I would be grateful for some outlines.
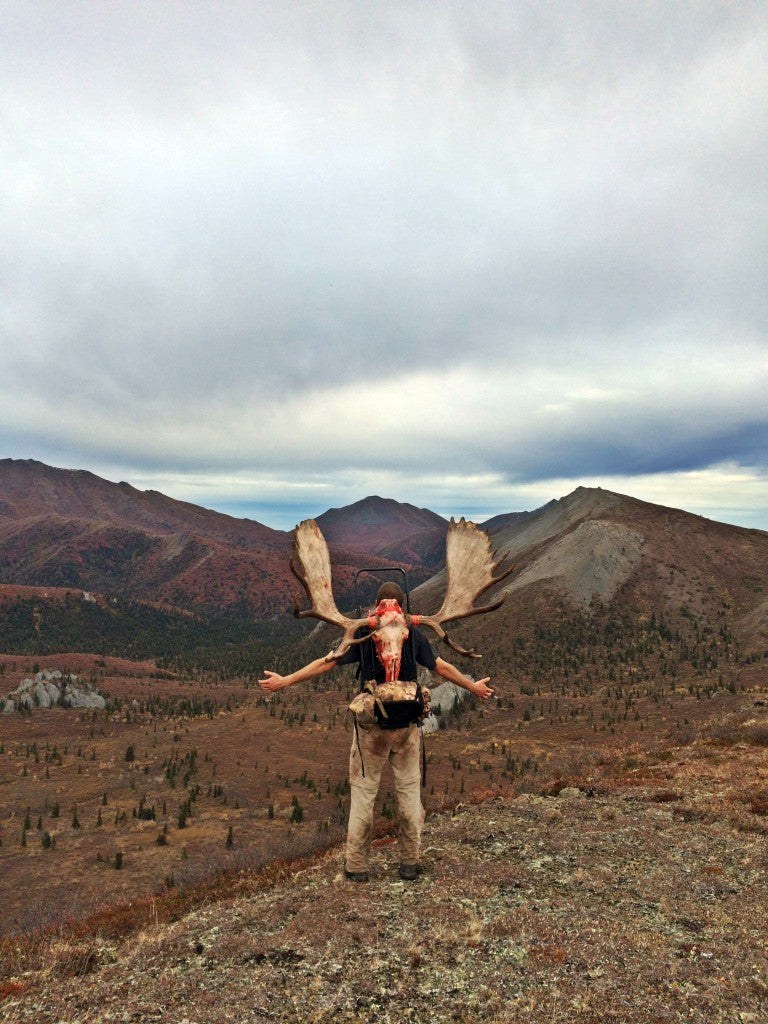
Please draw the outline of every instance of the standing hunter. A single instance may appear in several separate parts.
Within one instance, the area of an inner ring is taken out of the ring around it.
[[[346,845],[345,877],[361,883],[369,879],[368,866],[375,802],[383,770],[388,761],[392,764],[399,815],[399,878],[410,881],[418,878],[422,827],[425,815],[421,799],[421,722],[429,711],[429,693],[417,685],[418,664],[484,700],[494,696],[487,677],[476,681],[437,655],[418,625],[430,626],[449,646],[466,657],[480,657],[474,650],[461,649],[444,633],[443,623],[493,610],[501,604],[505,597],[487,606],[475,608],[473,603],[482,593],[505,578],[513,569],[492,575],[501,562],[494,562],[487,534],[463,519],[457,523],[451,520],[446,540],[447,587],[442,607],[435,616],[411,615],[404,611],[404,593],[396,583],[384,583],[377,594],[376,607],[366,618],[351,620],[337,610],[331,590],[330,556],[324,539],[315,521],[305,521],[295,529],[293,571],[305,589],[313,607],[305,611],[295,610],[297,617],[313,616],[344,629],[344,636],[334,650],[286,676],[265,669],[260,685],[269,693],[326,674],[338,665],[357,664],[361,691],[349,707],[356,719],[349,764],[351,802]]]

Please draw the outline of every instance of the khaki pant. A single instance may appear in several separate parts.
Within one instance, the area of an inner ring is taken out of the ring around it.
[[[388,761],[392,764],[399,814],[399,846],[401,863],[414,864],[419,862],[422,830],[425,814],[421,801],[421,761],[420,754],[421,734],[416,725],[394,730],[384,730],[375,725],[368,731],[358,729],[352,740],[349,775],[351,790],[351,802],[346,851],[346,866],[348,871],[359,872],[367,871],[375,803],[383,769]]]

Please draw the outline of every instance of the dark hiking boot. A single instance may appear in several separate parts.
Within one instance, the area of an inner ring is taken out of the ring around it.
[[[368,871],[354,872],[356,871],[349,871],[345,865],[344,872],[345,878],[348,880],[360,883],[369,882],[369,875]]]
[[[417,880],[419,876],[422,872],[421,865],[417,864],[408,864],[400,863],[398,872],[400,879],[407,881],[412,881]]]

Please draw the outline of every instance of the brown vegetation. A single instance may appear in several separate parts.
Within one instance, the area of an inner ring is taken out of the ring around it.
[[[768,971],[764,943],[768,898],[765,845],[768,825],[741,805],[732,783],[742,776],[768,783],[765,749],[744,745],[736,733],[731,748],[700,740],[684,748],[666,747],[650,753],[621,749],[547,796],[527,791],[431,814],[426,826],[425,874],[416,884],[401,883],[396,876],[396,849],[386,841],[375,847],[369,885],[345,882],[338,848],[263,872],[236,872],[195,890],[195,900],[173,906],[174,893],[143,901],[131,920],[125,906],[36,941],[4,943],[8,976],[3,985],[0,1021],[105,1022],[177,1019],[216,1024],[232,1020],[300,1024],[308,1021],[391,1022],[406,1020],[549,1024],[651,1024],[761,1022],[768,1011]],[[679,795],[681,804],[654,800],[660,782]]]
[[[203,1024],[225,1021],[512,1021],[642,1024],[762,1022],[768,1012],[768,975],[764,954],[766,838],[768,831],[768,537],[607,493],[582,490],[504,528],[495,537],[519,564],[508,601],[499,613],[458,625],[455,640],[486,652],[480,672],[492,675],[497,697],[486,704],[466,703],[428,737],[426,877],[409,889],[395,877],[394,795],[387,783],[380,793],[374,879],[370,886],[349,886],[339,874],[347,798],[346,763],[351,736],[345,710],[357,683],[345,669],[266,699],[254,680],[263,667],[241,637],[241,674],[228,670],[225,656],[204,671],[192,659],[179,671],[91,654],[0,656],[0,693],[41,667],[76,672],[110,697],[107,711],[34,710],[28,715],[0,715],[0,859],[4,912],[0,932],[0,1020],[85,1022],[184,1018]],[[183,571],[195,593],[235,593],[247,584],[230,550],[232,575],[208,558]],[[328,649],[335,638],[321,630],[266,665],[284,672]],[[167,500],[110,484],[150,517],[168,513]],[[439,578],[417,596],[417,610],[438,607]],[[340,579],[350,583],[354,561],[339,565]]]
[[[347,804],[346,762],[351,736],[345,710],[355,684],[342,670],[325,679],[337,688],[305,685],[268,698],[249,680],[171,677],[144,664],[130,666],[92,658],[88,677],[86,656],[62,657],[60,666],[89,678],[112,699],[107,712],[35,711],[30,716],[0,715],[0,857],[5,893],[4,933],[15,934],[84,915],[98,906],[196,883],[221,871],[259,867],[338,842],[343,832]],[[768,716],[764,702],[766,671],[751,665],[743,681],[736,672],[726,688],[710,677],[677,678],[674,685],[632,673],[622,679],[551,685],[496,673],[497,697],[488,707],[466,704],[426,740],[429,765],[424,800],[431,811],[490,794],[513,794],[527,789],[555,794],[603,763],[665,744],[688,743],[698,738],[728,747],[737,742],[763,752]],[[676,806],[680,796],[660,766],[641,776],[630,772],[622,784],[653,785],[652,802]],[[759,816],[765,794],[757,787],[736,801]],[[21,659],[5,659],[0,671],[12,688],[22,673]],[[390,822],[395,810],[393,792],[385,785],[380,798],[381,821]]]

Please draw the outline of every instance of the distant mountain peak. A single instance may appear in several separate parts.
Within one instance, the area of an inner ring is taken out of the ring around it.
[[[414,563],[424,566],[437,567],[444,555],[444,539],[448,524],[446,519],[429,510],[375,495],[369,496],[343,508],[332,509],[317,517],[317,522],[329,544],[352,551],[361,551],[399,563]]]
[[[356,517],[368,517],[373,520],[388,521],[394,517],[402,519],[414,519],[419,522],[424,521],[425,517],[433,520],[441,520],[447,524],[446,520],[427,509],[417,507],[409,503],[401,502],[391,498],[385,498],[378,495],[369,495],[350,504],[339,508],[332,508],[318,517],[318,521],[323,520],[327,523],[340,516],[349,519]]]

